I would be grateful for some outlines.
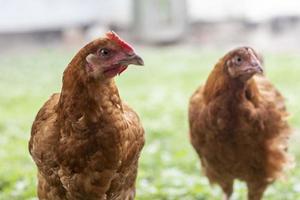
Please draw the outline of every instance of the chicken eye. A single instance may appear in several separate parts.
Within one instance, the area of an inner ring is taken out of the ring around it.
[[[239,56],[236,57],[236,61],[239,65],[242,61],[242,58]]]
[[[110,50],[105,48],[103,48],[98,51],[98,55],[103,56],[101,57],[106,57],[110,55]]]

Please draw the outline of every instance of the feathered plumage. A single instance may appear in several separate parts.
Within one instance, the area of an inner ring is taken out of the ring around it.
[[[63,85],[61,93],[55,94],[45,103],[38,113],[32,127],[29,149],[30,153],[38,168],[38,198],[51,200],[64,199],[74,200],[78,199],[93,200],[133,200],[135,195],[135,183],[140,152],[144,144],[144,131],[137,115],[132,109],[122,102],[114,82],[113,77],[126,69],[129,64],[143,64],[142,59],[135,54],[132,48],[129,53],[129,45],[124,48],[125,41],[120,47],[120,37],[117,41],[110,38],[115,33],[109,33],[110,37],[100,38],[90,43],[80,50],[65,70],[63,78]]]
[[[191,142],[199,156],[201,161],[202,169],[212,184],[213,182],[221,186],[225,194],[225,199],[229,199],[233,191],[233,183],[236,178],[246,182],[248,187],[248,199],[253,200],[260,200],[267,186],[282,175],[285,167],[291,162],[290,158],[287,154],[287,140],[290,133],[290,129],[286,119],[287,114],[283,97],[275,87],[262,74],[254,75],[262,71],[259,61],[254,50],[248,47],[244,47],[233,50],[220,59],[210,74],[204,86],[197,89],[190,99],[189,112],[190,136]]]

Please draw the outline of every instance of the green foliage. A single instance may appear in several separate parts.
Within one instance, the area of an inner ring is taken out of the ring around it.
[[[211,200],[220,199],[221,191],[218,187],[210,187],[208,181],[201,173],[198,159],[189,142],[188,136],[187,113],[188,99],[197,86],[204,81],[213,65],[223,53],[217,52],[204,52],[197,49],[185,49],[175,50],[167,48],[155,50],[148,49],[141,53],[146,63],[146,67],[130,67],[127,72],[116,78],[122,98],[138,112],[146,130],[146,144],[141,157],[137,187],[137,200],[153,200],[157,199],[166,200],[203,200],[207,199]],[[35,55],[13,56],[3,57],[0,62],[0,189],[0,200],[36,199],[36,168],[28,153],[27,142],[30,136],[30,127],[38,110],[51,94],[60,91],[62,73],[65,67],[72,57],[72,53],[59,52],[51,50],[46,50]],[[265,55],[266,64],[268,77],[273,81],[286,97],[289,109],[292,114],[290,121],[297,131],[300,127],[300,96],[299,92],[300,84],[299,76],[300,72],[299,64],[300,58],[292,55]],[[296,167],[288,175],[286,180],[278,181],[268,189],[264,199],[275,200],[291,200],[300,199],[300,168]],[[246,189],[244,183],[236,182],[234,199],[245,199]],[[291,152],[300,160],[300,150],[296,148],[300,138],[295,134],[291,142]]]

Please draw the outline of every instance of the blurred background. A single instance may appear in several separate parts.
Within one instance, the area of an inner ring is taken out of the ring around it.
[[[137,200],[207,200],[220,199],[221,191],[218,187],[210,187],[206,178],[202,175],[198,160],[188,140],[187,112],[188,100],[193,91],[204,81],[217,60],[233,47],[249,45],[263,55],[268,78],[276,85],[286,98],[291,115],[290,120],[294,133],[290,143],[290,151],[296,157],[296,161],[300,159],[300,149],[296,147],[300,142],[299,132],[300,128],[300,77],[300,0],[209,0],[84,0],[0,0],[0,157],[0,200],[36,199],[36,168],[28,153],[27,142],[30,136],[31,124],[38,110],[52,93],[60,91],[62,72],[80,47],[93,39],[102,36],[107,30],[113,30],[134,46],[144,59],[146,65],[143,69],[133,67],[116,79],[122,98],[126,101],[138,112],[146,130],[146,144],[141,157],[137,188]],[[264,199],[275,200],[293,200],[300,199],[300,169],[297,163],[295,168],[288,173],[286,179],[278,181],[267,190]],[[246,199],[246,188],[243,183],[236,182],[234,199]]]
[[[271,50],[280,51],[299,50],[300,38],[296,36],[300,35],[300,3],[296,0],[254,0],[250,1],[242,0],[213,0],[209,1],[193,0],[90,0],[83,1],[78,0],[1,0],[0,25],[0,32],[1,52],[16,48],[28,48],[27,46],[49,47],[58,46],[68,46],[88,41],[103,34],[105,31],[113,29],[124,37],[147,45],[158,44],[162,45],[171,44],[188,44],[204,48],[225,48],[246,43],[255,46],[261,50]]]

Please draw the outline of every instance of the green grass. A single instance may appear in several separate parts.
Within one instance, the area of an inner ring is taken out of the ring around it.
[[[211,200],[220,199],[221,192],[218,187],[210,187],[208,181],[201,173],[197,157],[188,141],[187,110],[188,99],[197,86],[204,81],[213,65],[222,54],[221,52],[207,52],[196,49],[182,48],[178,50],[167,49],[147,49],[141,52],[146,64],[145,68],[133,67],[116,79],[122,98],[130,104],[139,114],[146,131],[146,144],[143,150],[140,162],[139,174],[137,182],[137,200],[190,200],[194,199],[201,200]],[[34,199],[36,195],[36,168],[28,153],[27,142],[29,138],[31,124],[38,110],[51,94],[60,90],[62,73],[65,67],[72,57],[71,51],[67,53],[57,50],[44,50],[36,54],[14,55],[2,57],[0,61],[0,187],[0,200],[13,200]],[[300,96],[299,92],[300,84],[299,76],[300,72],[300,57],[292,55],[283,55],[267,54],[265,57],[268,76],[282,92],[286,96],[289,109],[292,114],[290,121],[296,131],[300,129]],[[300,168],[296,167],[288,175],[286,180],[278,181],[269,188],[265,196],[267,200],[291,200],[300,199]],[[245,199],[246,189],[244,183],[236,182],[234,199]],[[300,161],[299,137],[295,135],[291,142],[291,151]]]

